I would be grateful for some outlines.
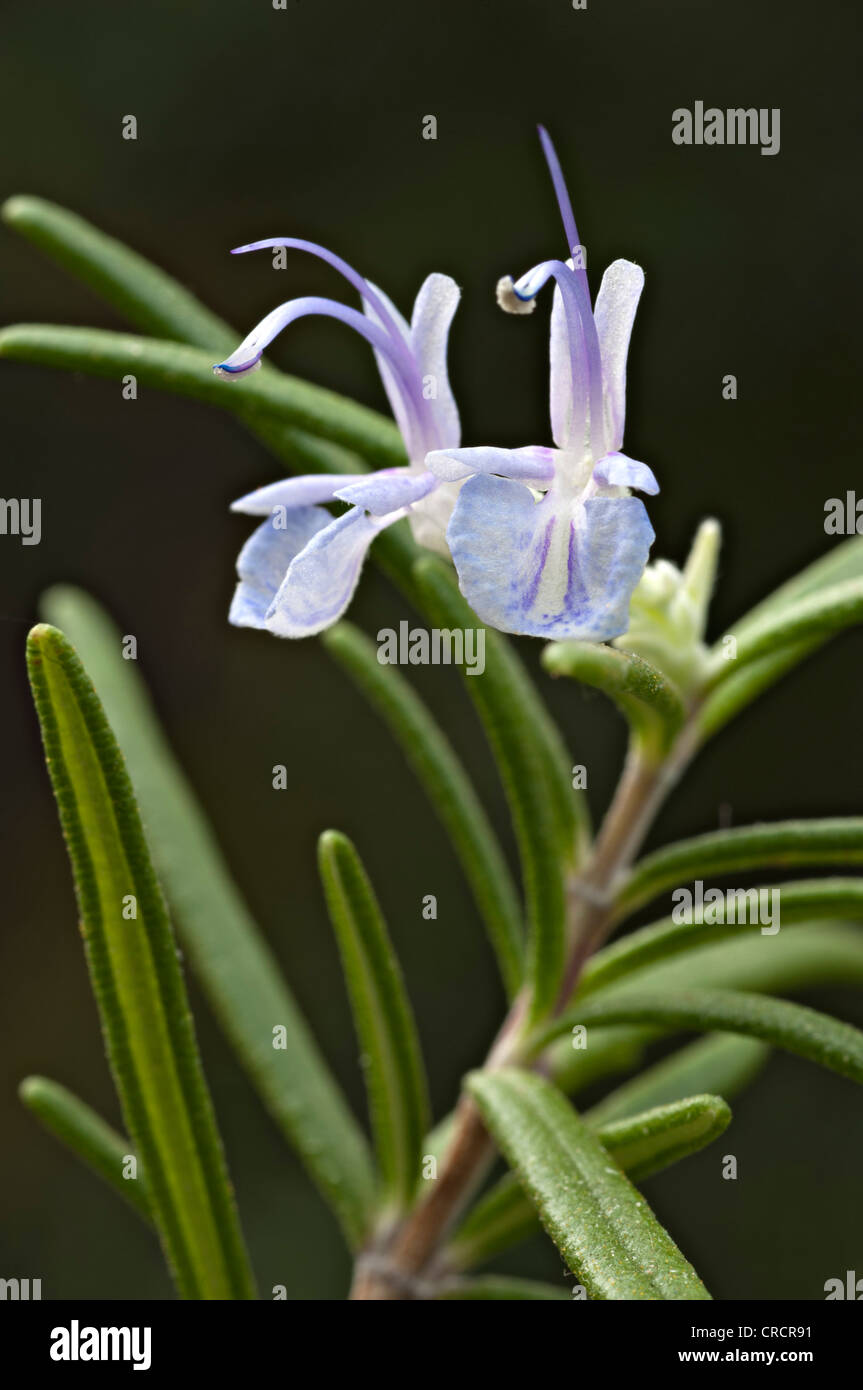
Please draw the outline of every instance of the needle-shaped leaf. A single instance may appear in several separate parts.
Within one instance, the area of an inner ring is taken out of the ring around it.
[[[423,1138],[428,1119],[427,1086],[415,1024],[400,972],[373,890],[353,845],[343,834],[328,830],[319,841],[319,864],[330,916],[337,937],[357,1032],[363,1052],[366,1087],[386,1202],[396,1209],[406,1209],[415,1193]]]
[[[863,879],[832,878],[787,883],[763,888],[729,890],[721,902],[703,906],[704,919],[681,922],[665,919],[637,930],[600,951],[587,964],[579,984],[578,997],[583,997],[672,956],[733,937],[756,933],[774,935],[786,928],[819,919],[863,917]],[[710,911],[718,916],[718,921],[707,920]]]
[[[572,1296],[569,1289],[536,1281],[495,1275],[468,1279],[455,1279],[444,1282],[435,1296],[437,1300],[480,1301],[569,1301]]]
[[[642,1110],[670,1104],[692,1094],[707,1093],[718,1095],[727,1101],[747,1087],[761,1071],[771,1051],[768,1045],[756,1040],[731,1034],[716,1034],[686,1045],[617,1088],[591,1109],[586,1116],[593,1125],[600,1127],[637,1114]]]
[[[186,992],[161,892],[152,868],[131,784],[118,746],[88,677],[69,641],[57,630],[42,624],[31,631],[27,646],[28,669],[48,764],[74,874],[90,974],[125,1119],[146,1174],[153,1213],[169,1264],[183,1296],[194,1298],[247,1298],[255,1294],[208,1090],[201,1069]]]
[[[485,633],[485,670],[464,679],[481,719],[501,775],[519,845],[528,913],[531,982],[533,987],[533,1015],[538,1018],[554,1001],[563,967],[565,908],[565,865],[576,852],[585,828],[583,800],[572,788],[568,761],[550,719],[510,644],[499,634],[483,627],[459,592],[454,576],[435,560],[421,560],[414,572],[436,623],[448,629],[477,628]]]
[[[240,413],[251,423],[281,421],[355,450],[382,467],[405,463],[404,448],[396,426],[373,410],[330,391],[281,373],[262,371],[229,382],[214,376],[210,351],[182,344],[104,330],[46,325],[17,325],[0,330],[0,356],[115,379],[134,373],[139,384],[162,389]]]
[[[732,1116],[726,1102],[718,1096],[701,1094],[680,1099],[600,1125],[595,1122],[592,1111],[582,1116],[605,1149],[633,1181],[640,1181],[706,1146],[726,1128]],[[514,1174],[508,1174],[495,1185],[470,1213],[454,1237],[445,1257],[452,1266],[463,1270],[481,1263],[533,1234],[538,1224],[537,1212]]]
[[[159,337],[168,337],[217,352],[231,350],[236,344],[236,332],[178,282],[118,240],[102,232],[75,213],[39,197],[20,195],[9,198],[2,206],[2,220],[90,288],[143,331]]]
[[[744,707],[822,644],[829,634],[811,636],[800,642],[782,646],[742,665],[730,660],[722,682],[710,693],[699,714],[698,725],[702,741],[712,736]],[[753,630],[757,632],[794,604],[825,589],[849,580],[863,580],[863,538],[856,536],[844,541],[782,585],[732,626],[728,635],[747,642]],[[724,646],[720,642],[714,654],[716,659]]]
[[[648,967],[635,976],[611,984],[604,998],[626,998],[635,993],[674,993],[700,986],[771,993],[794,993],[834,984],[863,987],[863,934],[857,927],[835,922],[814,922],[771,937],[750,935],[695,949]],[[575,1049],[569,1037],[559,1039],[548,1051],[549,1074],[564,1092],[576,1094],[598,1074],[609,1074],[636,1066],[647,1045],[670,1030],[655,1022],[648,1025],[606,1025],[590,1027],[586,1045]],[[723,1089],[706,1074],[684,1089]],[[627,1063],[626,1045],[632,1052]],[[620,1054],[621,1065],[612,1065]]]
[[[688,1097],[709,1093],[727,1101],[747,1087],[764,1065],[771,1050],[768,1045],[754,1039],[728,1034],[719,1034],[688,1044],[626,1082],[583,1115],[608,1149],[615,1138],[614,1124],[658,1107],[671,1107]],[[513,1175],[505,1176],[475,1205],[455,1235],[446,1257],[454,1267],[463,1269],[475,1266],[533,1235],[537,1227],[536,1213]],[[601,1035],[614,1029],[591,1031],[591,1053],[602,1047]],[[710,1141],[708,1105],[705,1143]],[[626,1167],[619,1149],[613,1156]],[[676,1155],[670,1154],[669,1161],[675,1161]]]
[[[95,1111],[61,1084],[40,1076],[31,1076],[23,1080],[19,1087],[19,1096],[23,1103],[51,1133],[127,1201],[147,1222],[152,1222],[152,1210],[144,1173],[131,1166],[128,1159],[137,1157],[129,1140],[118,1133]]]
[[[846,1023],[800,1004],[732,990],[691,989],[673,993],[622,992],[614,996],[602,996],[575,1006],[544,1029],[533,1039],[536,1052],[577,1025],[633,1023],[655,1025],[665,1030],[724,1031],[751,1036],[798,1055],[863,1084],[863,1032]]]
[[[794,820],[731,828],[698,836],[666,846],[638,861],[617,896],[616,913],[620,918],[635,911],[660,894],[693,880],[752,870],[821,864],[854,864],[863,862],[863,817]]]
[[[758,619],[750,622],[736,635],[736,655],[729,661],[721,643],[713,655],[708,673],[708,685],[714,685],[722,681],[734,666],[771,655],[779,648],[810,642],[820,643],[839,631],[861,621],[863,617],[863,578],[853,578],[821,588],[777,608],[768,610]]]
[[[194,970],[215,1013],[268,1110],[296,1150],[340,1220],[351,1245],[359,1245],[367,1233],[375,1199],[370,1148],[338,1088],[281,973],[279,965],[260,932],[226,866],[212,830],[163,733],[135,661],[123,660],[122,635],[91,596],[70,587],[57,587],[44,595],[41,612],[71,637],[96,684],[128,764],[142,808],[153,856]],[[285,1047],[274,1048],[274,1030],[278,1028]]]
[[[635,1183],[643,1180],[706,1146],[722,1133],[731,1120],[731,1111],[723,1098],[715,1095],[699,1094],[658,1106],[637,1114],[602,1124],[597,1133],[601,1142]]]
[[[538,1211],[544,1226],[590,1297],[613,1300],[674,1300],[710,1298],[706,1289],[642,1197],[611,1158],[586,1123],[557,1089],[543,1078],[511,1067],[495,1072],[474,1072],[466,1084],[495,1140]]]
[[[671,679],[636,655],[601,644],[572,641],[551,642],[543,651],[542,664],[551,675],[569,677],[603,691],[619,708],[629,724],[646,757],[662,758],[685,718],[686,708],[683,698]]]
[[[735,667],[733,661],[728,664],[733,667],[719,684],[710,691],[698,710],[696,722],[698,738],[702,744],[712,737],[739,713],[820,645],[818,640],[779,647],[776,651],[747,662],[740,667]]]
[[[819,591],[851,579],[863,579],[863,536],[853,536],[838,543],[825,554],[786,581],[735,623],[730,631],[739,636],[745,636],[751,628],[759,625],[770,615]]]
[[[863,614],[863,551],[859,538],[854,538],[789,582],[730,629],[713,650],[709,674],[710,687],[698,715],[698,733],[704,742],[768,687],[842,629],[860,621]],[[734,639],[734,645],[727,642],[728,636]]]
[[[375,645],[352,624],[342,621],[325,633],[322,640],[329,653],[341,664],[386,722],[415,772],[451,838],[487,928],[508,993],[514,996],[524,979],[524,948],[521,906],[507,863],[485,812],[462,765],[446,737],[414,689],[392,665],[381,665]]]

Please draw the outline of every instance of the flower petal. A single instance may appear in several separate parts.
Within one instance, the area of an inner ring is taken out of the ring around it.
[[[385,515],[418,501],[439,486],[438,480],[432,472],[411,473],[405,468],[382,469],[364,478],[352,477],[348,484],[339,488],[335,495],[338,499],[361,507],[375,515]]]
[[[627,630],[630,596],[647,562],[653,531],[642,503],[636,498],[596,498],[583,503],[549,492],[538,504],[525,486],[493,476],[477,476],[465,483],[448,529],[448,539],[464,596],[482,619],[501,630],[549,638],[571,638],[601,643]]]
[[[550,404],[553,438],[558,447],[580,451],[583,445],[588,444],[595,458],[606,452],[602,386],[602,365],[599,343],[583,272],[575,271],[572,261],[565,263],[553,260],[538,264],[521,277],[514,287],[517,295],[533,297],[552,277],[556,283],[552,307],[550,345]]]
[[[394,372],[388,356],[375,347],[375,359],[392,412],[403,438],[410,460],[421,457],[423,446],[417,426],[417,411],[408,406],[402,384]],[[407,352],[411,352],[410,335],[410,326],[385,292],[370,282],[371,288],[391,321]],[[385,327],[385,323],[373,302],[367,300],[364,304],[364,312],[376,324]]]
[[[332,500],[342,485],[356,480],[357,474],[313,474],[288,478],[255,490],[232,503],[230,511],[250,515],[268,516],[276,506],[288,508],[305,507],[309,505]]]
[[[626,362],[634,319],[644,283],[644,273],[640,267],[629,261],[621,259],[612,263],[605,272],[595,305],[594,316],[601,352],[609,451],[619,449],[623,440],[625,411]]]
[[[437,450],[427,455],[425,464],[439,479],[447,482],[460,480],[476,474],[496,474],[521,482],[546,486],[555,478],[555,450],[540,446],[529,446],[514,450],[485,446],[460,449]]]
[[[458,409],[449,383],[447,365],[447,346],[450,327],[460,299],[460,289],[450,276],[433,272],[425,279],[416,297],[411,320],[410,339],[423,384],[424,398],[428,400],[436,429],[436,437],[428,441],[427,448],[458,446],[461,435]]]
[[[240,581],[235,591],[228,619],[233,625],[260,628],[266,627],[266,616],[291,563],[312,537],[332,521],[330,514],[322,508],[308,507],[289,511],[282,517],[270,517],[255,530],[240,552],[237,562],[237,571]]]
[[[657,494],[660,489],[654,474],[648,465],[633,459],[619,452],[612,452],[598,462],[593,470],[593,479],[598,483],[608,486],[619,486],[633,488],[651,495]]]
[[[312,635],[322,630],[339,618],[348,606],[355,590],[368,546],[377,534],[395,519],[392,515],[383,521],[372,518],[361,508],[353,508],[315,533],[292,562],[266,615],[266,628],[277,636],[296,638]]]

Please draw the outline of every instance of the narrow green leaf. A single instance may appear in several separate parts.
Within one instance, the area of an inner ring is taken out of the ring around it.
[[[141,803],[154,859],[196,974],[221,1025],[271,1115],[297,1151],[320,1190],[337,1213],[351,1246],[360,1246],[367,1233],[374,1203],[374,1179],[369,1148],[280,973],[279,965],[260,932],[227,869],[212,830],[164,736],[135,662],[122,659],[122,635],[95,601],[78,589],[60,587],[49,590],[41,602],[42,613],[71,636],[97,686],[126,758]],[[273,1048],[274,1028],[284,1029],[285,1048]]]
[[[771,936],[787,928],[816,918],[852,918],[863,915],[863,879],[827,878],[774,885],[767,889],[731,890],[736,894],[777,894],[776,898],[767,897],[768,914],[772,920],[765,928],[752,921],[759,898],[736,900],[729,906],[732,916],[742,915],[747,921],[677,922],[665,919],[637,930],[601,950],[587,963],[578,990],[579,999],[605,988],[613,982],[682,952],[738,936],[759,933]],[[725,914],[723,903],[714,905],[714,910]]]
[[[551,642],[543,651],[542,664],[551,675],[569,677],[603,691],[620,709],[647,756],[658,759],[663,756],[686,717],[686,708],[682,695],[668,677],[634,654],[605,645],[574,641]]]
[[[863,616],[863,578],[854,578],[819,589],[783,606],[768,611],[759,620],[748,623],[736,636],[736,655],[733,661],[726,659],[721,642],[713,654],[708,673],[708,685],[719,684],[737,663],[742,664],[774,653],[777,648],[803,643],[824,641],[837,632],[860,621]]]
[[[341,621],[321,636],[329,653],[340,663],[384,719],[428,795],[452,841],[481,912],[509,995],[514,996],[524,979],[524,950],[521,908],[507,863],[483,808],[462,765],[449,742],[419,696],[394,666],[379,663],[375,645],[350,623]]]
[[[634,1182],[641,1181],[708,1145],[726,1129],[731,1119],[731,1111],[723,1098],[714,1095],[699,1094],[652,1108],[638,1114],[603,1124],[598,1133],[601,1142]]]
[[[284,422],[354,450],[382,467],[405,463],[404,447],[396,426],[378,413],[326,389],[280,373],[263,371],[228,382],[213,375],[212,352],[183,344],[100,330],[49,325],[17,325],[0,330],[0,356],[119,380],[131,372],[140,384],[183,395],[238,413],[254,423]]]
[[[2,206],[2,219],[75,277],[82,281],[144,332],[181,341],[224,354],[237,345],[235,331],[171,277],[119,241],[96,229],[77,214],[41,198],[21,194],[8,199]]]
[[[786,581],[735,623],[730,631],[739,636],[746,636],[752,628],[760,626],[763,621],[800,600],[829,587],[854,579],[863,579],[863,537],[853,536],[836,544],[825,554]]]
[[[120,752],[91,683],[69,641],[57,630],[42,624],[31,631],[27,646],[28,669],[51,777],[74,874],[87,956],[112,1068],[128,1126],[147,1177],[153,1211],[165,1252],[182,1295],[194,1298],[254,1297],[254,1286],[242,1240],[212,1107],[198,1056],[190,1011],[172,933],[158,884],[151,867],[131,784]]]
[[[353,845],[340,833],[328,830],[319,840],[319,864],[331,920],[337,936],[358,1035],[363,1051],[366,1084],[385,1198],[397,1208],[406,1209],[415,1194],[423,1137],[428,1119],[427,1087],[414,1020],[399,969],[374,893]]]
[[[469,1279],[454,1279],[443,1284],[436,1295],[437,1300],[480,1301],[534,1301],[561,1300],[570,1301],[572,1296],[569,1289],[530,1280],[495,1275]]]
[[[557,1037],[570,1031],[575,1025],[632,1023],[657,1025],[669,1031],[681,1029],[703,1032],[726,1031],[756,1038],[803,1057],[852,1080],[863,1083],[863,1032],[848,1024],[801,1005],[758,995],[728,990],[692,989],[673,994],[626,993],[589,1000],[576,1006],[540,1032],[533,1041],[537,1052]]]
[[[436,624],[451,629],[476,627],[485,631],[485,671],[464,679],[480,717],[499,768],[519,844],[528,914],[533,1017],[539,1017],[554,1001],[563,967],[565,915],[565,844],[571,860],[576,844],[575,815],[581,815],[582,802],[573,790],[562,751],[552,757],[548,715],[541,709],[539,698],[511,647],[500,634],[484,628],[459,593],[453,576],[437,561],[423,560],[415,567],[416,578]]]
[[[152,1211],[144,1172],[138,1170],[134,1177],[123,1177],[130,1157],[135,1157],[134,1150],[129,1140],[118,1133],[95,1111],[62,1085],[42,1076],[30,1076],[22,1081],[19,1087],[19,1096],[22,1102],[52,1134],[119,1194],[148,1222],[152,1222]]]
[[[714,735],[742,709],[823,643],[832,633],[811,635],[801,641],[779,647],[740,666],[739,661],[727,661],[726,672],[719,685],[710,693],[699,714],[698,727],[702,741]],[[863,579],[863,537],[852,537],[835,546],[832,550],[781,586],[735,624],[728,633],[746,644],[753,633],[761,632],[797,603],[845,581]],[[718,664],[721,642],[713,655]]]
[[[634,867],[617,897],[617,916],[622,917],[634,912],[660,894],[693,880],[746,871],[820,864],[853,864],[863,862],[863,817],[795,820],[732,828],[705,834],[664,847],[639,861]]]
[[[718,1034],[686,1045],[617,1088],[583,1116],[608,1149],[614,1137],[613,1123],[635,1117],[645,1110],[674,1105],[689,1096],[708,1092],[727,1101],[747,1087],[763,1066],[772,1049],[758,1040],[731,1034]],[[537,1227],[536,1213],[511,1173],[498,1182],[472,1209],[454,1237],[447,1258],[454,1267],[463,1269],[475,1266],[535,1234]],[[602,1036],[628,1031],[641,1039],[640,1053],[651,1034],[650,1029],[591,1029],[589,1053],[603,1049]],[[559,1085],[572,1079],[562,1073],[554,1078]],[[614,1152],[615,1160],[622,1162],[621,1152]]]
[[[583,1117],[605,1149],[634,1182],[642,1180],[706,1146],[726,1128],[732,1115],[724,1100],[717,1096],[701,1094],[679,1099],[600,1125],[595,1120],[593,1110]],[[514,1174],[507,1174],[476,1205],[459,1228],[447,1252],[447,1260],[454,1268],[465,1269],[486,1261],[502,1251],[530,1237],[538,1227],[537,1213]]]
[[[707,1299],[710,1295],[647,1205],[565,1097],[542,1077],[510,1068],[491,1073],[474,1072],[466,1082],[495,1140],[540,1214],[542,1222],[579,1281],[592,1298],[619,1300],[660,1300]]]
[[[746,936],[695,949],[646,968],[634,977],[611,984],[602,999],[625,999],[636,993],[672,993],[706,985],[714,988],[788,994],[837,984],[863,988],[863,935],[857,927],[833,922],[814,922],[774,937]],[[568,1036],[551,1045],[547,1056],[549,1075],[565,1093],[577,1093],[596,1072],[607,1074],[636,1066],[647,1045],[673,1029],[654,1024],[649,1026],[617,1025],[590,1027],[588,1047],[574,1048]],[[706,1076],[686,1088],[722,1090]],[[617,1051],[621,1053],[622,1066],[613,1067]],[[632,1061],[625,1061],[625,1045],[631,1049]]]
[[[696,716],[698,738],[702,744],[717,733],[739,713],[820,645],[817,640],[780,647],[777,651],[747,662],[742,667],[730,670],[721,683],[712,690],[701,705]],[[736,664],[729,661],[729,668]]]
[[[670,1104],[693,1094],[706,1092],[717,1095],[728,1101],[747,1087],[763,1067],[771,1051],[768,1045],[750,1038],[729,1034],[716,1034],[684,1046],[609,1093],[586,1116],[593,1125],[600,1127],[635,1115],[642,1110]]]

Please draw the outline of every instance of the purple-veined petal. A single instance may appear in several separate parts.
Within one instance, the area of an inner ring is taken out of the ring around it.
[[[238,556],[237,571],[239,578],[230,609],[229,620],[233,625],[260,628],[266,627],[266,616],[291,563],[315,534],[327,526],[332,519],[328,512],[319,507],[306,507],[287,512],[284,516],[270,517],[253,532]]]
[[[633,459],[619,452],[614,452],[607,455],[596,464],[593,471],[593,479],[601,485],[633,488],[651,495],[657,494],[660,489],[654,474],[648,465]]]
[[[622,634],[628,627],[631,596],[644,571],[655,535],[646,510],[640,498],[591,498],[584,503],[585,522],[581,545],[580,567],[591,608],[596,635],[590,640],[603,641]]]
[[[353,508],[315,533],[292,562],[266,615],[266,628],[277,636],[297,638],[313,635],[336,621],[347,608],[355,590],[367,550],[374,537],[398,516],[392,514],[384,520],[373,519],[361,508]]]
[[[477,476],[464,483],[447,534],[463,593],[480,618],[500,630],[548,638],[570,638],[600,642],[621,634],[627,628],[630,596],[646,565],[653,532],[643,504],[636,498],[576,500],[551,491],[538,503],[522,484],[491,476]]]
[[[623,442],[625,410],[626,364],[633,322],[644,283],[644,273],[640,267],[629,261],[621,259],[612,263],[605,272],[595,305],[594,315],[600,348],[607,417],[607,449],[618,450]]]
[[[410,339],[422,382],[423,398],[428,404],[430,417],[434,426],[434,436],[428,440],[427,450],[437,447],[457,447],[461,438],[459,412],[449,383],[447,365],[447,346],[450,327],[460,299],[460,289],[450,276],[433,272],[425,279],[416,297],[411,320]]]
[[[439,485],[438,480],[430,471],[412,475],[406,468],[383,469],[366,477],[359,478],[353,477],[346,486],[341,486],[336,494],[339,500],[361,507],[374,515],[383,516],[421,500]]]
[[[545,487],[554,479],[556,450],[540,446],[529,446],[513,450],[501,448],[480,446],[476,447],[434,451],[426,456],[425,464],[439,479],[447,482],[458,481],[476,474],[496,474],[520,482]]]
[[[259,488],[231,503],[231,511],[243,514],[265,516],[271,513],[274,507],[297,508],[332,500],[341,486],[356,480],[357,474],[313,474],[288,478]]]

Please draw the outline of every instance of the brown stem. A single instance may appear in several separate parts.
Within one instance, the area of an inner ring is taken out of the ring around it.
[[[554,1013],[560,1013],[570,1000],[585,963],[613,926],[614,887],[619,878],[630,866],[661,803],[695,749],[694,724],[690,721],[678,737],[667,759],[663,763],[648,762],[632,749],[616,792],[596,840],[586,870],[568,886],[570,955]],[[350,1297],[355,1300],[402,1300],[428,1297],[430,1292],[423,1278],[448,1231],[488,1169],[495,1151],[473,1100],[463,1094],[455,1111],[452,1139],[443,1159],[440,1174],[426,1195],[384,1244],[360,1255]],[[530,999],[524,991],[516,998],[484,1065],[490,1071],[518,1059],[523,1023]]]

